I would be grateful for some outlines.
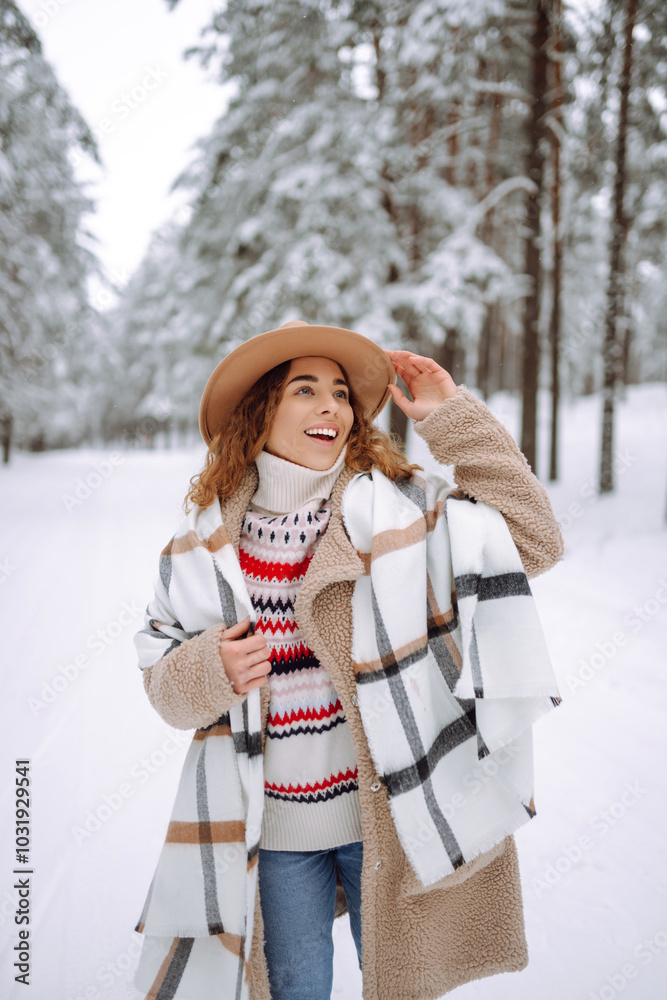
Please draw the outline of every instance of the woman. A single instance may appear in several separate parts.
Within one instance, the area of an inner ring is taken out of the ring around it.
[[[367,1000],[431,1000],[472,979],[525,967],[527,956],[514,830],[533,815],[530,725],[560,700],[525,580],[558,561],[564,544],[547,495],[509,434],[484,404],[431,359],[382,349],[354,332],[295,322],[247,341],[215,368],[201,400],[200,427],[209,448],[205,469],[193,481],[185,504],[195,504],[165,550],[143,630],[136,637],[145,688],[153,707],[171,726],[195,730],[163,850],[137,929],[146,935],[135,983],[153,998],[248,997],[252,1000],[328,1000],[332,989],[333,917],[348,909]],[[372,422],[391,395],[441,464],[454,464],[458,491],[410,463]],[[397,373],[406,382],[412,401],[395,385]]]

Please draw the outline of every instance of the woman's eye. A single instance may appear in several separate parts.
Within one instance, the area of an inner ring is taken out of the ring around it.
[[[350,398],[346,390],[339,390],[334,393],[334,395],[346,401]],[[300,394],[304,392],[311,394],[313,393],[312,387],[308,386],[302,386],[297,389],[297,394]]]

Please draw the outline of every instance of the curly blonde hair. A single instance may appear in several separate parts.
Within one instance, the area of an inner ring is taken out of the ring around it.
[[[221,429],[211,438],[203,470],[190,479],[190,488],[184,500],[184,509],[187,514],[193,504],[205,509],[219,499],[228,499],[238,488],[249,464],[255,461],[268,438],[278,405],[281,401],[291,362],[287,361],[273,368],[258,379]],[[402,452],[399,439],[374,426],[366,417],[361,402],[355,397],[348,377],[343,367],[339,364],[350,390],[350,401],[354,415],[353,425],[348,436],[345,466],[356,472],[368,472],[375,467],[393,481],[399,478],[410,478],[413,472],[423,467],[409,463]]]

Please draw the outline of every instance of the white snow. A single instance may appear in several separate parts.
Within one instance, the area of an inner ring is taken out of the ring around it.
[[[9,467],[0,467],[0,595],[6,714],[2,730],[2,868],[0,872],[0,926],[3,944],[0,994],[8,1000],[140,1000],[131,984],[142,937],[133,931],[160,851],[190,734],[172,730],[156,715],[144,694],[132,639],[150,595],[160,552],[180,520],[182,496],[203,455],[203,448],[186,451],[61,451],[39,455],[15,454]],[[585,397],[563,407],[560,482],[546,485],[565,532],[566,555],[555,568],[532,582],[564,703],[534,726],[537,817],[517,833],[531,963],[523,972],[484,979],[455,990],[456,997],[490,1000],[650,1000],[663,996],[667,969],[667,884],[664,666],[667,646],[667,532],[664,517],[667,476],[667,386],[656,384],[630,388],[617,416],[618,477],[614,493],[596,496],[600,414],[600,396]],[[32,802],[31,989],[14,983],[15,926],[13,761],[31,758]],[[360,975],[346,917],[335,924],[335,997],[361,998]],[[498,394],[489,405],[517,436],[518,401]],[[539,472],[546,480],[546,433],[542,434]],[[410,441],[413,458],[421,460],[424,445],[415,437]],[[149,521],[140,508],[150,498],[157,512]],[[89,833],[84,825],[97,811],[99,828]],[[544,418],[549,400],[540,399]]]

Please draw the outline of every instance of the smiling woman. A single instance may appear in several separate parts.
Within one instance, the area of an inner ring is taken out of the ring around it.
[[[315,357],[301,357],[291,362],[281,400],[277,407],[265,446],[266,450],[274,455],[308,468],[323,470],[330,468],[337,459],[346,443],[354,420],[354,415],[350,400],[350,392],[345,374],[337,363],[327,358]]]
[[[524,567],[539,573],[559,559],[563,542],[547,497],[513,440],[487,408],[432,360],[402,351],[385,351],[353,331],[295,322],[252,338],[227,356],[212,373],[201,399],[200,428],[209,448],[205,468],[191,480],[184,521],[163,552],[154,595],[136,642],[148,698],[169,725],[197,729],[182,776],[163,851],[137,929],[147,935],[134,983],[150,995],[194,999],[214,995],[265,1000],[329,1000],[332,986],[334,917],[348,910],[367,1000],[426,1000],[482,975],[523,968],[527,959],[513,831],[534,814],[526,726],[560,700],[531,611]],[[391,396],[412,419],[438,461],[453,465],[461,490],[411,464],[373,420]],[[470,779],[483,759],[490,772],[471,795]],[[413,400],[395,385],[400,373]],[[484,602],[471,593],[484,580]],[[475,636],[471,653],[462,636]]]
[[[391,381],[396,379],[395,371],[410,379],[398,359],[411,356],[406,352],[385,352],[370,341],[351,331],[293,323],[247,341],[224,359],[212,374],[203,394],[200,415],[201,432],[210,445],[203,471],[192,478],[186,501],[203,508],[234,495],[252,462],[267,463],[268,454],[285,460],[280,479],[285,482],[297,473],[296,466],[322,472],[334,468],[339,472],[343,463],[354,472],[368,472],[375,466],[391,479],[409,475],[420,466],[410,464],[391,437],[373,425],[372,418],[379,413],[393,391],[404,408],[414,406]],[[328,356],[309,354],[315,344]],[[282,358],[301,351],[305,354],[288,360]],[[433,399],[430,404],[433,409],[439,404]]]

